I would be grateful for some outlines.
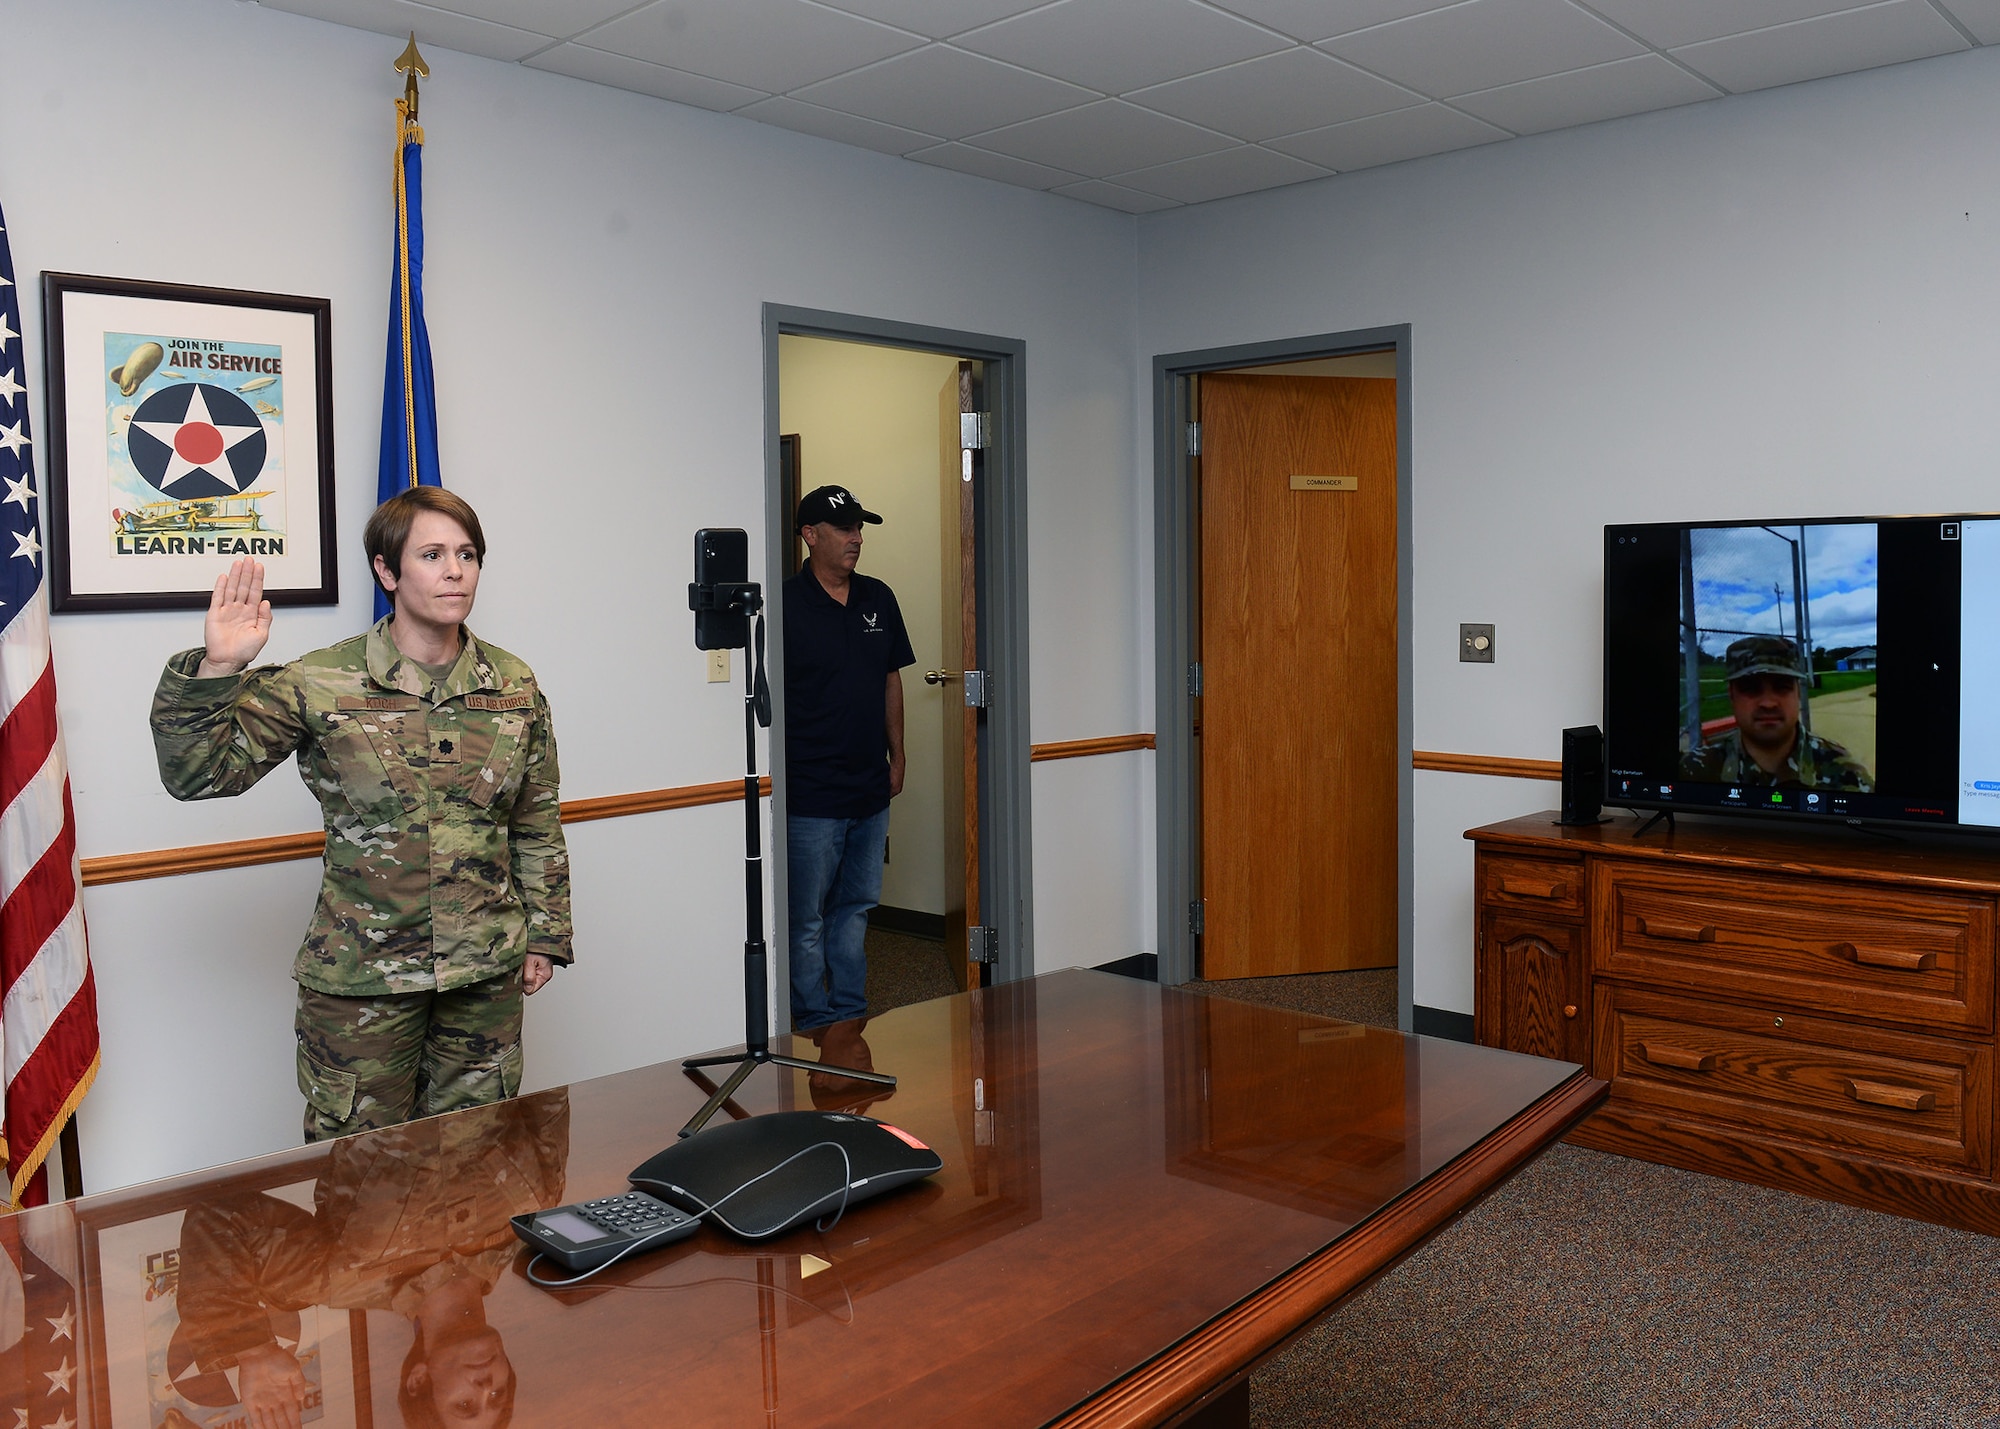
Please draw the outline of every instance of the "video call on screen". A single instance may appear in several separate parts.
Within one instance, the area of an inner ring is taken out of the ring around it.
[[[1609,802],[1661,807],[1745,807],[1792,814],[2000,827],[2000,516],[1937,516],[1779,523],[1649,524],[1605,528],[1606,754]]]

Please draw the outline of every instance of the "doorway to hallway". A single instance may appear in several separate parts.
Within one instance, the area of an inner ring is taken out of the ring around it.
[[[880,908],[870,935],[870,994],[894,1003],[1020,975],[1032,966],[1027,876],[1024,508],[1018,476],[1022,345],[1005,340],[798,310],[767,308],[767,493],[774,588],[804,554],[793,524],[799,494],[827,485],[845,486],[884,522],[865,526],[858,569],[893,588],[917,662],[901,672],[907,774],[902,793],[891,802]],[[773,744],[777,903],[782,927],[790,877],[784,860],[784,629],[775,621],[771,662],[780,713]]]

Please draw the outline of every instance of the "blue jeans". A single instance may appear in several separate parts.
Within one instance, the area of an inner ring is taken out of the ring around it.
[[[797,1031],[810,1031],[834,1022],[863,1017],[867,1011],[865,938],[867,915],[880,899],[889,815],[886,807],[876,815],[857,819],[787,816],[789,954],[792,1018]]]

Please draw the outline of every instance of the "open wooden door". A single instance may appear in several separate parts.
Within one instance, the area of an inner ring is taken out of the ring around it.
[[[940,425],[944,459],[941,472],[940,531],[941,667],[926,674],[926,682],[942,685],[942,765],[946,954],[961,989],[981,987],[983,963],[972,957],[973,930],[980,926],[978,738],[979,708],[966,697],[968,666],[978,664],[975,495],[983,463],[976,363],[960,360],[955,377],[940,392]]]
[[[1397,466],[1394,379],[1209,373],[1201,378],[1200,582],[1202,974],[1212,979],[1394,966],[1398,952]]]

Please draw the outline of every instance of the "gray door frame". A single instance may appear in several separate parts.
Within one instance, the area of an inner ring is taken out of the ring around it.
[[[1153,359],[1155,483],[1156,815],[1159,979],[1164,985],[1184,982],[1194,974],[1190,912],[1200,884],[1199,793],[1188,679],[1198,643],[1195,570],[1197,523],[1186,434],[1189,411],[1187,378],[1204,372],[1394,349],[1396,355],[1397,455],[1398,1022],[1405,1031],[1412,1027],[1413,969],[1412,572],[1413,559],[1410,326],[1404,324],[1159,355]]]
[[[978,533],[979,666],[989,672],[989,702],[979,748],[981,922],[997,931],[999,948],[992,980],[1003,983],[1034,972],[1028,664],[1028,585],[1025,465],[1025,342],[1017,339],[766,302],[763,309],[766,571],[783,571],[790,513],[783,510],[780,464],[779,337],[800,335],[934,352],[983,362],[983,402],[992,415],[992,435],[975,504]],[[781,678],[772,678],[774,720],[771,737],[773,847],[781,852],[786,811],[783,792],[785,712]],[[774,857],[773,969],[776,989],[789,988],[786,859]],[[775,608],[769,622],[771,668],[783,670],[784,630]]]

